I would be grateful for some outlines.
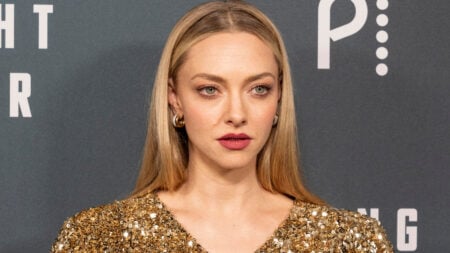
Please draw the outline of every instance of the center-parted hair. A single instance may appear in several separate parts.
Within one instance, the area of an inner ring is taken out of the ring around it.
[[[186,180],[189,155],[186,132],[182,129],[175,129],[171,123],[172,111],[168,102],[169,80],[172,79],[176,84],[177,74],[180,67],[185,61],[187,53],[192,46],[201,40],[213,34],[224,32],[245,32],[255,35],[268,45],[272,50],[279,67],[279,77],[281,88],[281,96],[278,107],[279,122],[272,130],[267,142],[257,157],[257,174],[258,180],[262,187],[268,191],[280,193],[293,198],[309,202],[323,204],[322,200],[310,193],[303,184],[300,177],[299,155],[293,92],[290,69],[284,43],[278,30],[268,17],[255,7],[242,1],[220,1],[202,4],[192,9],[179,20],[170,34],[165,45],[154,82],[149,114],[147,135],[141,163],[141,168],[132,197],[151,191],[160,190],[174,191]]]

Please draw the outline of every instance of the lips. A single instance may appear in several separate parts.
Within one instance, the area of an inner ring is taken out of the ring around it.
[[[250,144],[251,140],[251,138],[247,135],[243,133],[239,133],[241,134],[227,134],[223,136],[218,139],[219,143],[224,147],[230,150],[241,150],[245,148]]]

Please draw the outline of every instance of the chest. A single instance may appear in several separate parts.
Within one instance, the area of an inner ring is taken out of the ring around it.
[[[210,233],[201,234],[203,242],[198,241],[199,235],[194,237],[183,229],[177,221],[168,217],[164,217],[160,220],[156,216],[152,222],[144,221],[134,221],[124,225],[124,228],[119,236],[122,242],[120,246],[120,251],[131,252],[199,252],[206,253],[208,248],[211,252],[281,252],[309,252],[326,249],[326,252],[346,252],[345,238],[343,234],[339,233],[330,233],[329,229],[323,230],[320,226],[303,224],[288,220],[274,231],[272,235],[261,235],[257,236],[250,230],[237,230],[218,226],[212,229],[206,231]],[[212,241],[214,243],[204,244]]]
[[[196,238],[197,242],[201,244],[203,248],[215,253],[228,252],[253,252],[264,244],[273,234],[278,227],[279,224],[270,222],[266,220],[253,220],[251,223],[250,220],[242,221],[238,219],[224,219],[210,220],[187,221],[183,223],[183,227],[189,228],[189,234]]]

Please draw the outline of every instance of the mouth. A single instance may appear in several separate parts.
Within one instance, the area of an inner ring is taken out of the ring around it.
[[[250,144],[251,140],[251,138],[247,135],[243,133],[239,133],[241,134],[227,134],[223,136],[218,139],[219,143],[224,147],[230,150],[241,150],[245,148]]]

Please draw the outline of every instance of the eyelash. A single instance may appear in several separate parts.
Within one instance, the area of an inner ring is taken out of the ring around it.
[[[263,97],[267,95],[271,91],[272,87],[269,85],[264,84],[260,84],[255,86],[251,89],[252,94],[256,96]],[[202,86],[198,88],[197,89],[198,93],[203,96],[209,98],[211,98],[215,96],[217,91],[218,91],[218,87],[217,87],[213,85],[209,85],[205,86]],[[255,90],[259,88],[263,88],[266,90],[262,93],[257,93]],[[210,94],[205,91],[208,89],[214,89],[214,94]]]
[[[213,93],[215,94],[209,94],[205,91],[208,89],[212,89],[210,88],[214,89],[215,92],[217,92],[218,88],[216,86],[212,85],[208,85],[206,86],[202,86],[197,89],[197,90],[199,93],[201,95],[205,97],[210,98],[214,96],[215,95],[217,94]]]
[[[266,95],[270,92],[272,87],[268,85],[261,84],[256,86],[251,89],[254,93],[257,97],[258,96],[262,97]],[[265,89],[264,93],[257,93],[254,91],[258,88],[263,88]]]

